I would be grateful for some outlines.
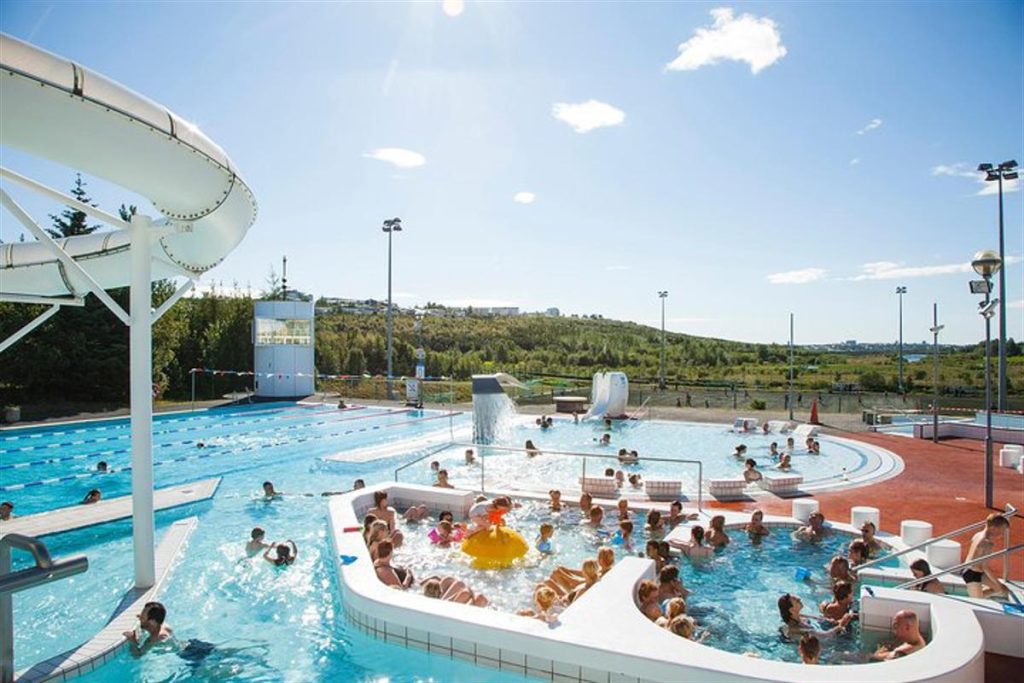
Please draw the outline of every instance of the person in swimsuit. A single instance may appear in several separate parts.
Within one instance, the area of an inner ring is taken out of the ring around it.
[[[535,446],[532,440],[526,440],[524,447],[526,453],[528,457],[533,458],[537,456],[542,454],[540,450]]]
[[[792,468],[791,455],[788,453],[784,453],[781,457],[780,461],[776,466],[776,468],[782,471],[787,471]]]
[[[844,616],[851,611],[853,600],[853,595],[852,584],[846,581],[837,581],[833,586],[833,601],[822,601],[820,605],[820,609],[824,618],[833,622],[837,622]]]
[[[868,556],[867,546],[863,541],[858,539],[851,542],[848,547],[848,561],[850,566],[854,568],[867,562]]]
[[[723,515],[715,515],[710,519],[709,528],[706,539],[712,548],[723,548],[728,545],[730,539],[724,528],[725,518]]]
[[[292,565],[297,558],[297,548],[294,542],[289,539],[282,543],[270,544],[266,549],[263,556],[265,560],[278,567]]]
[[[763,476],[761,472],[757,470],[757,464],[755,460],[747,458],[744,464],[745,468],[743,474],[744,479],[747,484],[763,480]]]
[[[760,510],[755,510],[751,516],[750,522],[746,525],[744,529],[752,541],[756,541],[762,537],[769,535],[770,532],[768,528],[764,526],[763,521],[764,513]]]
[[[919,583],[912,587],[914,590],[936,594],[945,594],[945,591],[940,581],[936,578],[931,578],[928,582]],[[915,578],[923,578],[931,575],[931,569],[927,560],[921,558],[916,560],[910,565],[910,569]]]
[[[673,598],[681,598],[685,599],[690,593],[684,586],[679,572],[679,568],[673,565],[666,565],[658,572],[658,600],[662,603]]]
[[[657,625],[666,629],[673,618],[686,614],[687,607],[685,599],[677,597],[663,601],[661,606],[664,615],[656,621]]]
[[[820,641],[812,634],[806,633],[801,636],[798,646],[798,650],[803,664],[810,665],[818,665],[821,648]]]
[[[265,536],[265,532],[261,527],[256,527],[251,530],[251,538],[246,544],[245,549],[247,554],[251,557],[264,551],[268,548],[270,544],[264,541]]]
[[[637,599],[638,605],[642,613],[649,619],[654,622],[663,616],[658,597],[658,586],[654,581],[648,580],[642,580],[638,586]]]
[[[13,518],[13,514],[14,504],[9,501],[5,501],[0,504],[0,521],[7,521]]]
[[[100,501],[102,497],[102,495],[99,489],[93,489],[89,491],[81,502],[81,504],[85,505],[94,504]]]
[[[466,449],[464,456],[464,460],[466,465],[474,465],[476,462],[474,451],[471,447],[470,449]]]
[[[659,540],[664,536],[665,530],[661,512],[653,509],[648,512],[646,519],[645,529],[649,538]]]
[[[593,505],[593,499],[591,494],[585,492],[581,494],[579,501],[579,507],[582,515],[585,515],[589,513],[589,511]]]
[[[779,632],[787,639],[791,641],[798,640],[802,635],[809,633],[821,640],[833,637],[843,630],[853,618],[853,613],[846,613],[833,628],[826,630],[819,630],[815,628],[808,617],[804,616],[801,612],[803,604],[798,596],[787,593],[778,599],[778,607],[783,624]]]
[[[269,481],[266,481],[261,485],[264,493],[264,498],[267,502],[274,500],[279,499],[284,495],[275,489],[273,483]]]
[[[558,616],[564,608],[563,608],[558,599],[558,594],[551,587],[544,585],[538,585],[534,592],[534,607],[517,611],[517,615],[535,618],[548,623],[553,623],[558,620]]]
[[[927,644],[919,630],[919,622],[917,614],[909,609],[905,609],[898,612],[893,616],[891,626],[896,642],[895,646],[880,645],[872,656],[873,661],[890,660],[902,657],[917,652]]]
[[[860,529],[861,535],[861,539],[867,547],[869,558],[875,558],[878,554],[884,550],[884,546],[876,539],[876,535],[877,529],[874,523],[870,521],[866,521]]]
[[[128,640],[132,656],[138,659],[159,643],[167,642],[173,638],[173,631],[165,624],[166,614],[166,608],[160,602],[147,602],[137,616],[139,623],[140,630],[146,634],[145,641],[140,643],[139,634],[134,630],[124,632],[123,636]]]
[[[397,526],[396,520],[397,516],[396,510],[388,505],[388,495],[386,491],[376,491],[373,493],[374,499],[374,505],[369,512],[375,515],[378,519],[386,522],[390,533],[390,539],[395,547],[401,547],[404,540],[404,536]]]
[[[549,523],[541,523],[539,530],[539,535],[535,544],[536,549],[543,554],[551,554],[553,551],[552,540],[554,529],[553,525]]]
[[[109,467],[107,461],[101,461],[97,463],[96,470],[99,473],[109,473]]]
[[[377,557],[374,561],[374,566],[377,576],[385,585],[404,590],[414,584],[414,578],[411,571],[403,567],[391,565],[391,559],[394,548],[390,541],[382,541],[379,545],[377,551]]]
[[[692,559],[704,559],[713,555],[713,548],[704,545],[704,539],[705,535],[704,528],[700,525],[694,525],[691,529],[691,537],[689,541],[685,542],[671,542],[672,546],[679,550],[684,555]]]
[[[825,526],[825,517],[821,512],[816,512],[809,515],[807,524],[799,528],[793,532],[793,538],[797,540],[804,540],[814,542],[819,542],[828,534],[828,530]]]
[[[986,562],[975,562],[962,572],[962,576],[967,588],[968,595],[973,598],[983,598],[1007,594],[1007,589]],[[997,513],[991,513],[986,520],[985,528],[980,531],[973,536],[965,562],[969,563],[994,551],[996,539],[1009,527],[1008,519]]]
[[[448,478],[448,472],[446,469],[442,469],[437,472],[437,478],[433,486],[435,487],[451,489],[455,487],[449,483]]]
[[[706,630],[699,636],[695,637],[696,629],[696,622],[690,615],[681,615],[674,618],[667,624],[666,629],[678,636],[699,643],[703,642],[710,636],[710,632]]]
[[[669,513],[664,522],[670,529],[674,529],[679,523],[690,520],[695,520],[700,516],[695,513],[683,514],[683,505],[681,501],[675,500],[670,504]]]
[[[444,600],[481,607],[485,607],[489,602],[485,595],[472,591],[466,584],[454,577],[450,576],[444,577],[432,576],[420,582],[425,596],[430,598]]]

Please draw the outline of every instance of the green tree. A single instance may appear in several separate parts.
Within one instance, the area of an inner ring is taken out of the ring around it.
[[[87,224],[87,215],[82,211],[68,206],[59,215],[49,214],[54,227],[46,229],[50,236],[56,239],[92,233],[100,226]],[[77,200],[90,206],[96,206],[88,195],[85,189],[85,182],[82,178],[80,173],[76,173],[76,179],[70,194]]]

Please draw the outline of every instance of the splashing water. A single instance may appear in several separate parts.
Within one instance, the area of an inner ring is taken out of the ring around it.
[[[507,443],[512,434],[512,429],[516,412],[515,405],[511,399],[503,393],[494,394],[473,394],[473,438],[475,443],[484,444],[499,442]]]

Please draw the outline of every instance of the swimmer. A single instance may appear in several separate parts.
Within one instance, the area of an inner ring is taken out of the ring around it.
[[[423,520],[430,516],[429,510],[426,505],[422,504],[410,506],[403,514],[403,518],[408,522],[418,522]]]
[[[139,634],[134,630],[124,632],[123,635],[129,643],[132,656],[138,658],[145,654],[156,645],[172,639],[173,633],[169,626],[165,625],[166,611],[164,605],[158,602],[146,602],[142,610],[137,616],[140,630],[146,635],[145,641],[140,643]]]
[[[618,470],[614,472],[614,477],[616,484],[616,488],[623,488],[625,481],[625,474],[623,470]]]
[[[96,470],[99,473],[108,473],[109,471],[108,463],[105,461],[101,461],[97,463]]]
[[[643,557],[652,560],[655,564],[655,573],[660,572],[662,568],[666,565],[666,561],[660,551],[660,545],[657,540],[651,539],[646,542]]]
[[[287,566],[293,564],[297,557],[298,552],[297,547],[293,541],[289,539],[282,543],[272,544],[265,550],[263,558],[275,566]]]
[[[895,646],[880,645],[871,658],[876,661],[896,659],[911,654],[923,648],[927,644],[919,630],[919,620],[917,614],[911,610],[905,609],[898,612],[893,616],[891,624],[892,633],[896,641]]]
[[[372,522],[364,535],[364,540],[367,546],[371,559],[376,559],[379,546],[382,542],[390,540],[390,534],[386,522],[378,519]]]
[[[81,504],[86,505],[94,504],[99,502],[102,498],[102,494],[99,489],[91,489],[86,495],[81,502]]]
[[[681,501],[675,500],[670,504],[668,517],[665,519],[665,523],[671,530],[681,523],[690,520],[697,519],[698,515],[694,513],[688,514],[683,514],[683,505]]]
[[[655,538],[659,539],[663,536],[665,531],[661,513],[660,511],[652,509],[647,514],[645,522],[645,530],[650,538]]]
[[[755,460],[749,458],[745,460],[743,476],[746,483],[748,484],[760,481],[764,478],[761,472],[757,470],[757,464]]]
[[[458,542],[462,540],[462,529],[456,527],[449,521],[445,520],[441,520],[429,535],[432,543],[443,547],[447,547],[453,542]]]
[[[633,522],[626,519],[622,519],[619,524],[619,529],[617,537],[624,549],[629,552],[633,552],[633,546],[632,539],[634,528]]]
[[[753,542],[754,541],[764,536],[768,536],[770,532],[768,528],[764,526],[763,521],[764,513],[759,510],[755,510],[751,516],[750,522],[746,525],[744,529]]]
[[[615,562],[615,554],[612,548],[606,546],[599,549],[597,555],[597,560],[599,568],[599,573],[603,576],[611,570]]]
[[[857,582],[857,575],[851,570],[849,562],[846,558],[839,556],[835,556],[830,561],[826,568],[828,573],[830,582],[834,585],[840,582],[847,582],[852,584]]]
[[[632,488],[639,489],[643,487],[642,475],[638,473],[634,473],[629,475],[628,480]]]
[[[555,590],[546,585],[538,585],[535,590],[533,598],[534,602],[534,607],[517,611],[517,615],[535,618],[547,623],[553,623],[557,621],[559,615],[563,609],[558,602],[558,596]]]
[[[642,613],[649,619],[654,622],[663,616],[658,598],[658,586],[654,581],[648,580],[644,580],[640,582],[637,591],[637,602]]]
[[[874,558],[885,548],[876,538],[876,527],[874,523],[870,521],[866,521],[860,528],[861,538],[867,548],[867,554],[868,558]]]
[[[197,441],[196,443],[196,447],[201,449],[206,447],[205,443],[202,441]]]
[[[810,633],[806,633],[801,636],[798,646],[798,650],[803,664],[808,665],[818,665],[821,647],[820,642],[817,637]]]
[[[820,604],[820,610],[824,618],[833,622],[837,622],[845,615],[851,611],[853,600],[853,586],[850,582],[841,580],[833,584],[833,601],[822,601]]]
[[[365,488],[365,484],[364,480],[360,478],[361,479],[356,479],[353,483],[352,490],[357,490]]]
[[[619,520],[630,519],[629,501],[624,498],[620,498],[617,502],[616,507],[617,515]]]
[[[246,553],[251,557],[264,551],[268,548],[270,544],[264,541],[265,536],[265,532],[261,527],[256,527],[251,530],[250,539],[245,546]]]
[[[582,563],[581,568],[583,577],[583,581],[572,590],[565,598],[566,604],[571,604],[600,580],[601,575],[597,561],[593,559],[587,559]]]
[[[733,455],[736,459],[741,460],[745,460],[746,456],[747,447],[742,444],[736,446]]]
[[[762,432],[765,436],[771,432],[771,428],[770,423],[766,421],[762,426]]]
[[[548,421],[547,417],[542,415],[536,422],[543,431],[550,427],[550,423]]]
[[[604,471],[604,476],[607,477],[614,477],[615,472],[614,468],[606,468]]]
[[[784,471],[788,471],[792,469],[791,455],[788,453],[786,453],[781,456],[779,463],[776,466],[777,469]]]
[[[403,567],[390,565],[394,547],[389,541],[382,541],[378,548],[378,555],[374,562],[375,571],[378,577],[385,585],[404,590],[412,585],[415,581],[412,571]]]
[[[787,593],[778,599],[778,607],[783,624],[780,631],[784,637],[791,641],[798,640],[800,636],[809,633],[820,640],[834,637],[844,629],[854,617],[853,613],[846,613],[835,626],[827,630],[819,630],[815,628],[810,619],[801,613],[803,603],[798,596]]]
[[[549,510],[553,512],[560,512],[565,509],[566,505],[561,502],[561,491],[556,489],[549,490]]]
[[[604,417],[604,426],[605,430],[611,430],[613,426],[612,418],[608,417]]]
[[[793,538],[797,540],[804,540],[812,542],[820,542],[829,532],[825,525],[825,516],[819,512],[814,512],[809,515],[807,524],[798,528],[793,533]]]
[[[469,511],[469,517],[474,526],[469,532],[470,536],[480,532],[489,530],[492,525],[501,525],[503,516],[512,508],[512,501],[507,496],[500,496],[491,501],[485,499],[474,504]]]
[[[466,465],[474,465],[476,461],[474,453],[474,450],[471,448],[465,450],[464,456],[464,460]]]
[[[704,642],[710,635],[709,631],[705,630],[699,637],[695,637],[696,627],[696,622],[690,615],[682,615],[676,617],[669,622],[666,629],[675,634],[688,640],[700,643]]]
[[[945,594],[945,590],[940,581],[936,578],[932,578],[925,582],[916,584],[911,588],[914,590],[936,594]],[[910,566],[910,569],[915,578],[919,579],[931,576],[931,568],[927,560],[922,558],[914,561]]]
[[[962,573],[962,577],[966,585],[968,595],[973,598],[984,598],[996,595],[1007,595],[1007,589],[991,568],[987,562],[977,562],[976,559],[994,551],[996,539],[1010,526],[1008,520],[998,513],[992,513],[986,518],[985,528],[980,531],[973,536],[964,563],[971,563]]]
[[[579,416],[578,411],[573,410],[573,414],[574,424],[579,424]]]
[[[810,454],[820,455],[821,451],[821,446],[819,440],[814,440],[812,445],[810,449]]]
[[[535,457],[542,454],[540,450],[535,446],[532,440],[526,440],[524,447],[527,456],[531,458]]]
[[[661,606],[663,611],[663,616],[656,621],[657,625],[666,629],[671,620],[686,613],[687,607],[685,599],[680,597],[676,597],[663,601]]]
[[[786,444],[785,452],[792,453],[795,449],[795,442],[793,437],[788,437]]]
[[[709,528],[706,537],[707,542],[714,548],[723,548],[728,545],[730,539],[724,528],[725,518],[723,515],[714,515],[709,522]]]
[[[14,505],[11,501],[5,501],[0,504],[0,521],[8,521],[14,517],[13,513]]]
[[[430,465],[430,469],[432,473],[436,476],[440,469],[440,465],[439,461],[431,461]]]
[[[386,491],[374,491],[373,495],[374,499],[374,507],[369,511],[379,519],[387,523],[390,534],[390,539],[395,547],[400,547],[404,541],[404,537],[401,531],[397,527],[397,514],[396,510],[388,505],[388,495]]]
[[[337,406],[338,409],[343,410],[347,408],[347,405],[344,399],[339,399]]]
[[[777,442],[772,442],[770,445],[769,455],[772,460],[775,461],[780,457],[780,455]]]
[[[663,603],[669,599],[678,598],[685,598],[689,596],[690,592],[684,586],[680,575],[679,568],[673,565],[666,565],[658,573],[658,600]]]
[[[713,548],[704,545],[705,530],[701,525],[695,525],[691,527],[691,536],[689,540],[684,542],[670,541],[670,545],[678,550],[684,555],[692,559],[704,559],[713,555]]]
[[[461,581],[454,577],[442,577],[432,576],[420,582],[423,589],[423,593],[426,597],[483,607],[490,603],[482,593],[475,593]]]
[[[590,509],[587,520],[580,522],[593,528],[598,529],[602,528],[603,522],[604,512],[603,508],[597,505],[593,505]]]
[[[435,487],[451,489],[455,487],[449,483],[448,478],[448,471],[445,469],[439,469],[436,475],[438,477],[433,485]]]
[[[608,433],[604,433],[599,440],[599,445],[605,446],[610,445],[611,441],[611,435]]]
[[[813,437],[808,436],[805,442],[805,446],[808,453],[813,453],[814,447],[814,441],[815,441]]]
[[[637,464],[639,457],[637,451],[629,451],[623,448],[619,450],[618,459],[621,464]]]
[[[541,523],[539,530],[539,535],[535,543],[535,546],[538,551],[543,554],[550,554],[553,552],[552,539],[554,531],[553,525],[549,523]]]
[[[868,561],[868,552],[866,544],[860,539],[851,542],[848,547],[848,551],[847,555],[850,566],[855,568]]]
[[[593,500],[591,494],[585,492],[581,494],[579,501],[579,506],[582,513],[587,513],[593,505]]]
[[[264,498],[267,502],[281,498],[283,494],[275,489],[273,483],[269,481],[265,481],[262,485],[262,489],[264,493]]]

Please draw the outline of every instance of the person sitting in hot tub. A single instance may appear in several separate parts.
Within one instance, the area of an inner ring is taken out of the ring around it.
[[[451,522],[447,520],[441,520],[434,529],[429,532],[428,536],[432,543],[444,547],[448,547],[451,543],[461,541],[464,535],[464,531],[461,527],[457,527]]]
[[[611,440],[611,435],[608,433],[604,433],[599,440],[599,445],[605,446],[610,444]]]
[[[877,529],[874,523],[870,521],[866,521],[860,528],[861,538],[867,548],[869,558],[873,558],[877,556],[879,552],[883,551],[884,547],[876,538]]]
[[[561,500],[561,491],[557,489],[553,489],[549,491],[549,510],[552,512],[562,512],[567,506]]]
[[[564,608],[558,599],[558,595],[555,590],[549,586],[543,585],[538,585],[534,592],[534,607],[517,611],[517,615],[530,617],[538,619],[547,623],[553,623],[558,620],[558,616]]]
[[[552,541],[554,530],[553,524],[548,523],[541,523],[539,530],[539,535],[535,543],[536,550],[543,554],[553,554],[553,549]]]
[[[542,454],[540,450],[535,446],[532,440],[526,440],[524,447],[526,453],[528,457],[532,458]]]
[[[505,496],[500,496],[491,501],[485,498],[475,503],[469,510],[469,517],[474,526],[470,530],[468,536],[488,530],[494,525],[501,525],[505,514],[512,508],[511,500]]]
[[[712,548],[723,548],[728,545],[730,539],[724,528],[725,518],[723,515],[714,515],[709,522],[709,528],[705,538]]]
[[[586,519],[580,523],[596,529],[603,529],[603,522],[604,512],[602,507],[594,504],[590,509]]]
[[[782,471],[788,471],[792,469],[791,455],[788,453],[784,453],[781,457],[779,462],[776,466],[776,468]]]
[[[712,556],[714,551],[711,547],[704,545],[705,530],[701,525],[695,525],[691,527],[691,538],[687,542],[670,541],[670,544],[684,555],[692,559],[704,559]]]
[[[773,462],[779,459],[780,455],[777,442],[773,441],[770,445],[769,457]]]
[[[757,470],[757,464],[755,460],[748,458],[744,464],[745,470],[744,468],[743,476],[746,483],[752,483],[763,480],[763,476],[761,472]]]
[[[820,542],[829,532],[825,524],[825,516],[820,512],[814,512],[809,515],[807,524],[798,528],[793,533],[793,538],[799,540],[804,540],[814,542]]]
[[[661,512],[657,510],[652,509],[647,514],[645,522],[645,529],[649,538],[659,540],[663,537],[665,530]]]
[[[820,610],[824,618],[833,622],[837,622],[845,615],[851,611],[853,603],[853,586],[850,582],[844,581],[839,581],[833,584],[833,600],[829,601],[822,601],[820,604]]]
[[[643,487],[642,475],[638,473],[633,473],[629,475],[628,480],[632,488],[639,489]]]
[[[824,630],[816,629],[811,619],[801,613],[803,603],[798,596],[787,593],[778,598],[778,607],[783,624],[779,631],[783,637],[791,641],[798,642],[801,636],[807,633],[816,636],[819,640],[833,637],[842,632],[854,617],[852,612],[842,616],[834,627]]]
[[[770,531],[763,523],[764,513],[760,510],[755,510],[751,516],[750,522],[745,526],[745,530],[752,541],[761,537],[769,535]]]
[[[658,598],[658,586],[654,581],[648,580],[644,580],[640,582],[637,591],[637,602],[642,613],[649,619],[654,622],[663,616],[660,604]]]
[[[383,541],[378,545],[377,556],[373,564],[378,578],[386,585],[403,590],[411,586],[415,581],[412,571],[405,568],[391,564],[393,546],[390,541]]]

